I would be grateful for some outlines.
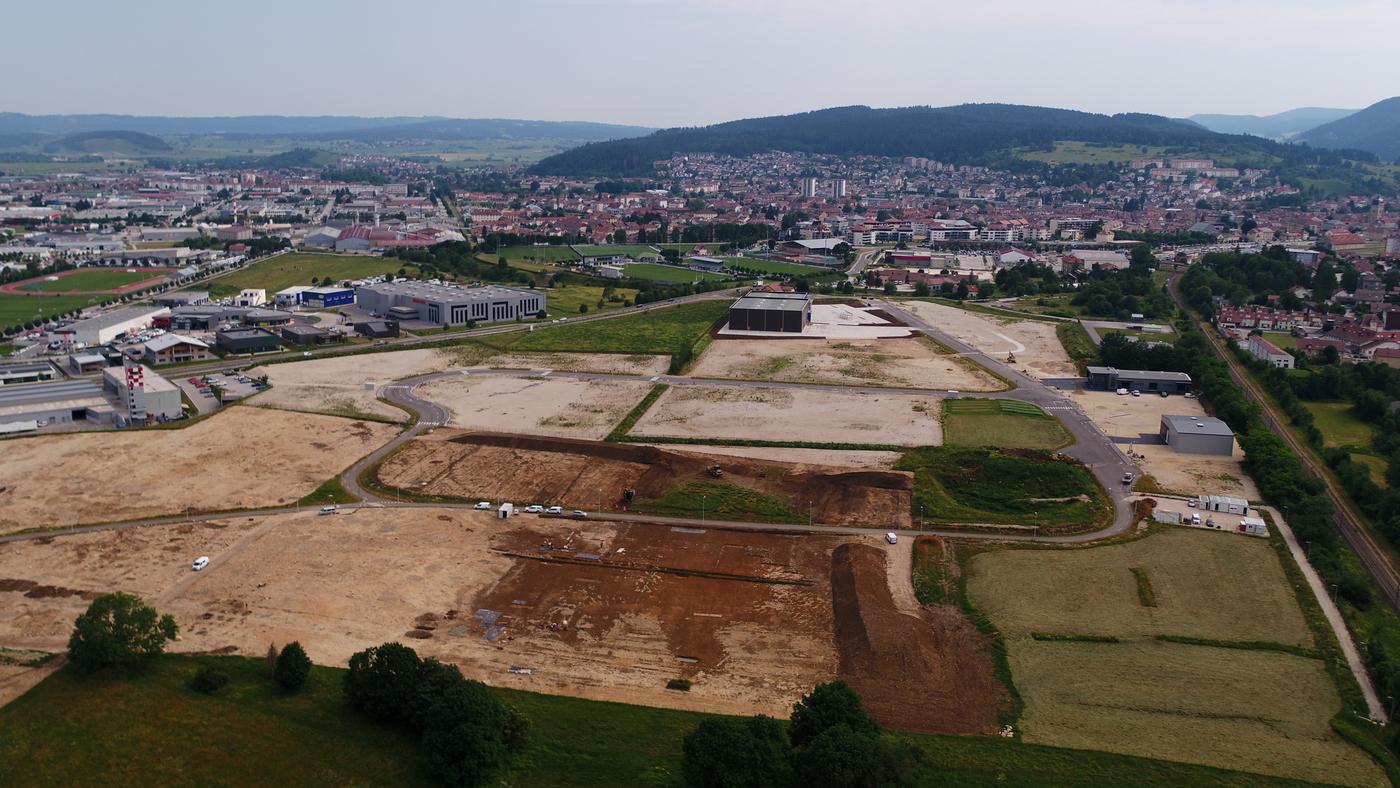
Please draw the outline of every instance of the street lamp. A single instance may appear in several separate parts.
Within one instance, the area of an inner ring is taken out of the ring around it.
[[[702,494],[701,498],[702,506],[702,523],[706,522],[705,521],[705,512],[706,496]]]

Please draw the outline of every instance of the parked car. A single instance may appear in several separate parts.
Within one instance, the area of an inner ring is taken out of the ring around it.
[[[1119,387],[1115,393],[1120,396],[1129,394],[1128,389]]]
[[[582,510],[572,510],[571,517],[575,519],[584,519],[587,517],[587,513]]]
[[[544,507],[541,505],[536,504],[525,507],[523,511],[527,513],[536,513],[536,514],[544,512]]]
[[[1193,508],[1194,508],[1198,505],[1196,500],[1188,500],[1187,503],[1188,507]]]
[[[1130,472],[1124,472],[1122,479],[1122,483],[1126,485],[1131,484],[1134,480],[1134,474]]]
[[[562,507],[558,506],[549,506],[545,513],[555,515],[562,514],[563,512]]]
[[[488,501],[480,501],[475,504],[473,508],[476,510],[488,510],[492,508],[492,504]]]
[[[1140,389],[1139,391],[1135,389],[1131,392],[1131,396],[1136,397],[1140,397],[1141,395]]]
[[[328,505],[320,508],[319,513],[321,515],[333,515],[337,514],[338,509],[336,505]]]
[[[898,535],[893,532],[887,532],[884,537],[886,542],[892,545],[897,544],[898,540]]]
[[[1168,396],[1168,392],[1164,391],[1159,392],[1159,393],[1162,398],[1167,398]]]
[[[192,563],[192,571],[201,571],[209,564],[210,560],[208,556],[200,556]]]

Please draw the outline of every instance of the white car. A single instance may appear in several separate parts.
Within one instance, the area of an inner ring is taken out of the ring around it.
[[[584,519],[588,516],[586,512],[582,510],[573,510],[570,516],[575,519]]]
[[[319,514],[323,516],[328,515],[336,515],[338,511],[337,505],[328,505],[321,507]]]
[[[536,513],[536,514],[544,512],[544,506],[536,504],[525,507],[523,511],[527,513]]]
[[[480,501],[475,504],[473,508],[477,510],[488,510],[493,507],[490,502],[486,501]]]
[[[558,515],[563,513],[562,507],[558,506],[552,506],[547,509],[546,508],[545,513],[554,515]]]
[[[1136,389],[1131,392],[1131,396],[1136,397],[1140,397],[1141,395],[1140,390],[1136,390]]]
[[[887,532],[884,537],[885,541],[890,544],[894,545],[898,543],[898,535],[893,532]]]
[[[210,560],[208,556],[200,556],[192,563],[192,571],[200,571],[209,565]]]

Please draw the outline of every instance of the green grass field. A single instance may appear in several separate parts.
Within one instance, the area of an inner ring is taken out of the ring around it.
[[[1142,342],[1166,342],[1171,343],[1175,342],[1177,335],[1174,331],[1162,332],[1154,332],[1117,328],[1098,328],[1097,331],[1101,337],[1105,338],[1110,335],[1119,334],[1135,337]]]
[[[528,332],[482,337],[478,340],[494,347],[516,351],[603,352],[647,354],[675,354],[691,346],[707,332],[713,323],[727,314],[729,302],[725,300],[704,300],[600,321],[557,325]]]
[[[417,741],[404,732],[369,722],[342,700],[340,669],[315,666],[309,686],[289,697],[273,689],[259,660],[236,657],[168,657],[135,678],[83,677],[64,669],[0,711],[0,767],[34,785],[77,785],[100,781],[121,784],[436,785],[422,762]],[[499,776],[500,784],[524,786],[681,786],[681,741],[707,714],[495,689],[496,694],[530,720],[529,743]],[[1257,775],[1091,751],[1033,745],[997,737],[906,735],[926,756],[921,783],[978,786],[1102,786],[1108,784],[1250,786],[1280,785]],[[187,689],[189,678],[204,665],[214,665],[232,676],[231,684],[209,697]]]
[[[1067,549],[983,549],[965,561],[966,589],[972,603],[991,620],[1005,638],[1014,682],[1026,705],[1020,724],[1025,741],[1225,766],[1300,779],[1351,784],[1384,784],[1378,765],[1331,730],[1330,719],[1342,709],[1342,699],[1323,659],[1311,656],[1318,645],[1274,546],[1268,540],[1179,528],[1162,528],[1139,540],[1095,547]],[[1103,643],[1047,640],[1046,636],[1116,638],[1119,642]],[[1139,576],[1150,585],[1152,606],[1144,605]],[[1168,638],[1195,639],[1195,644],[1163,640]]]
[[[328,276],[335,280],[354,279],[397,272],[405,264],[396,258],[384,258],[369,256],[294,252],[277,256],[251,265],[227,275],[209,281],[206,286],[213,298],[220,298],[235,295],[244,288],[265,289],[270,300],[275,292],[296,285],[309,285],[312,278],[323,279]]]
[[[26,296],[15,294],[0,294],[0,327],[19,325],[38,319],[43,319],[100,303],[106,296],[67,295],[51,296]]]
[[[1104,164],[1112,162],[1125,164],[1134,159],[1143,158],[1157,158],[1166,154],[1167,149],[1162,147],[1121,144],[1112,145],[1101,143],[1062,140],[1056,142],[1051,151],[1035,150],[1021,150],[1016,153],[1019,158],[1038,161],[1053,161],[1066,164]]]
[[[603,297],[604,288],[598,286],[569,285],[559,286],[545,290],[547,306],[547,314],[551,317],[570,317],[580,315],[579,305],[586,305],[589,313],[621,307],[636,296],[637,290],[630,288],[614,288],[612,294],[621,298],[623,301],[611,301]],[[603,300],[603,307],[598,306],[599,300]]]
[[[577,245],[572,248],[581,256],[604,256],[623,255],[634,258],[642,256],[660,256],[656,249],[648,245],[632,244],[605,244],[601,245]]]
[[[1047,450],[1055,450],[1069,445],[1074,441],[1069,433],[1057,420],[1034,405],[1013,400],[979,399],[947,399],[943,401],[943,424],[944,444],[951,446],[987,446]]]
[[[1315,425],[1322,433],[1325,445],[1329,447],[1356,447],[1364,449],[1369,448],[1374,435],[1374,427],[1356,416],[1349,402],[1315,402],[1304,402],[1305,407],[1313,414]]]
[[[1072,462],[1051,460],[1048,455],[1032,451],[947,446],[918,448],[905,454],[894,467],[915,472],[914,517],[938,523],[1008,524],[1038,527],[1042,533],[1067,533],[1087,531],[1099,526],[1112,512],[1105,495],[1087,468]]]
[[[483,253],[478,256],[493,262],[503,256],[507,258],[508,264],[528,270],[540,270],[553,267],[556,262],[576,262],[582,258],[568,246],[531,246],[521,246],[501,247],[494,253]]]
[[[720,281],[730,278],[721,274],[701,271],[666,265],[649,263],[634,263],[624,266],[624,276],[637,279],[660,282],[685,283],[700,281]]]
[[[738,267],[747,270],[785,276],[820,276],[841,275],[840,271],[836,269],[754,258],[726,258],[726,264],[732,268]]]
[[[804,515],[799,514],[780,498],[769,494],[729,484],[693,481],[676,485],[660,498],[639,500],[634,502],[631,508],[637,512],[679,517],[693,517],[706,516],[718,519],[749,521],[792,522],[800,521]]]
[[[153,279],[164,277],[167,272],[137,269],[133,272],[129,272],[125,269],[87,269],[63,276],[55,280],[39,280],[21,286],[20,290],[36,292],[96,292],[110,290]]]
[[[1297,338],[1290,333],[1286,332],[1263,332],[1263,338],[1270,342],[1279,348],[1286,351],[1296,349],[1297,345]]]

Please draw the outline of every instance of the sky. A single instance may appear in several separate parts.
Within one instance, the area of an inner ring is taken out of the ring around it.
[[[598,121],[653,126],[694,125],[853,104],[892,106],[1003,102],[1106,112],[1139,111],[1178,117],[1197,113],[1266,114],[1301,106],[1362,107],[1400,92],[1393,52],[1400,8],[1396,0],[888,0],[244,0],[238,2],[67,0],[18,4],[6,10],[6,76],[0,80],[0,112],[159,115],[419,115]]]

